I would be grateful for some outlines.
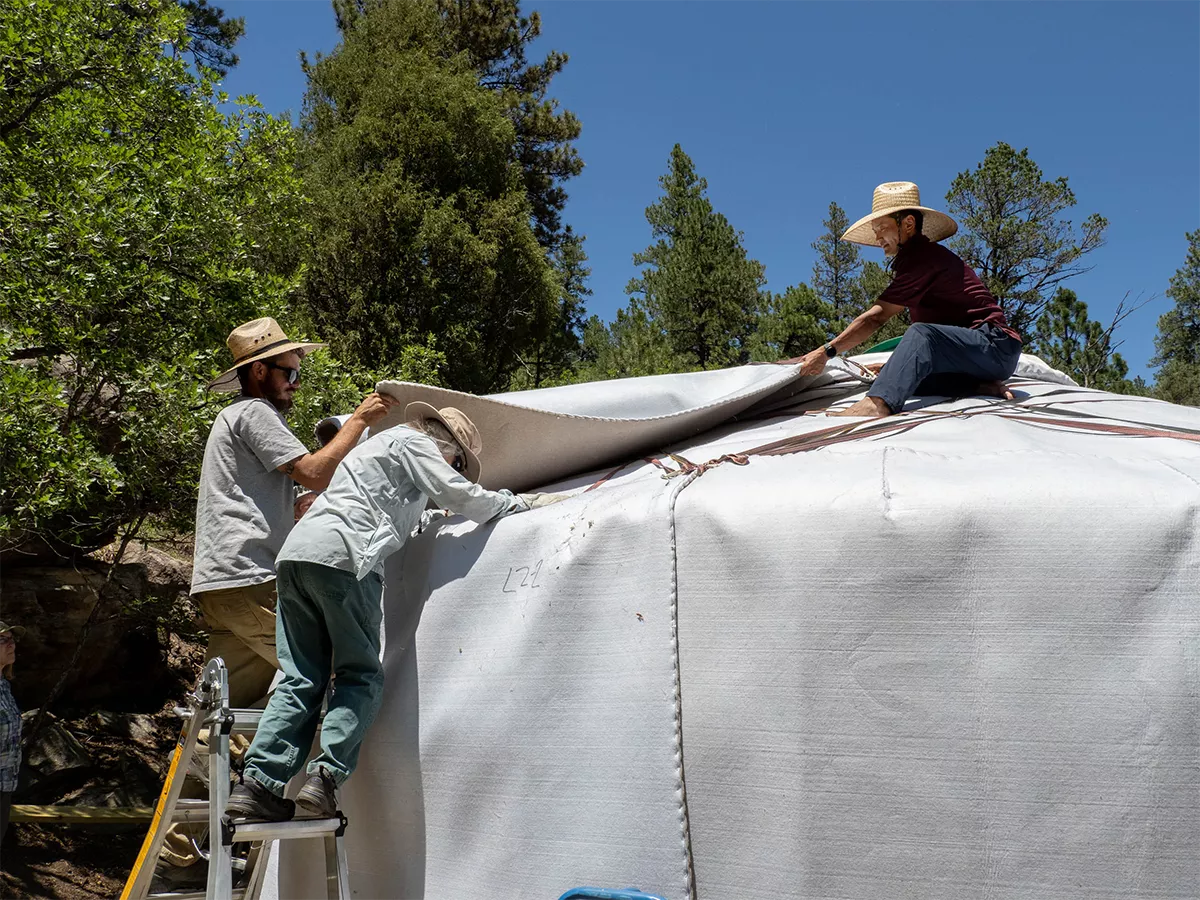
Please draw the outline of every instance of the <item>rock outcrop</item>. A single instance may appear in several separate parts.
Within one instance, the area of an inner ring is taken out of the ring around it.
[[[69,666],[89,618],[92,622],[83,648],[54,707],[103,708],[128,711],[157,711],[172,685],[160,622],[171,621],[195,628],[197,615],[187,596],[191,564],[149,546],[130,544],[105,589],[109,567],[103,550],[79,566],[6,566],[3,573],[3,620],[28,629],[19,644],[13,687],[17,701],[25,710],[41,706]]]

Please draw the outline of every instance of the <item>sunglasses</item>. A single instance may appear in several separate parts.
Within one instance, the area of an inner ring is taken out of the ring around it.
[[[300,379],[300,372],[299,368],[293,368],[280,365],[273,362],[265,362],[264,364],[270,369],[276,369],[287,373],[286,379],[289,385],[295,385]]]
[[[9,633],[0,634],[0,645],[11,644],[15,645],[16,642],[14,637]]]

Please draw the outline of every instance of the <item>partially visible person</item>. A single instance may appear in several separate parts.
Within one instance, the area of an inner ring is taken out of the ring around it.
[[[297,522],[306,514],[319,494],[315,491],[307,490],[298,494],[294,502],[294,521]]]
[[[343,424],[350,416],[329,416],[319,421],[314,427],[314,437],[319,447],[324,448],[335,438],[340,431]],[[307,489],[297,485],[294,503],[294,521],[298,522],[311,506],[320,492],[315,490]]]
[[[318,447],[323,447],[330,443],[338,434],[342,426],[344,417],[336,416],[328,416],[318,422],[314,428],[314,436],[318,443]]]
[[[13,793],[16,789],[19,771],[22,762],[21,739],[21,712],[13,696],[11,684],[16,657],[16,642],[25,632],[25,628],[0,622],[0,842],[4,837],[8,828]]]
[[[406,406],[407,425],[392,427],[369,438],[347,455],[331,482],[289,536],[279,554],[279,658],[284,676],[272,695],[246,758],[242,783],[234,787],[225,812],[236,819],[287,820],[296,809],[284,795],[286,784],[301,767],[315,734],[320,706],[333,670],[335,685],[320,732],[320,754],[306,767],[309,775],[295,802],[304,816],[329,817],[338,809],[335,792],[354,772],[362,741],[379,708],[384,682],[379,650],[382,613],[382,569],[386,559],[405,545],[429,501],[481,523],[543,504],[539,495],[516,496],[506,490],[492,491],[479,487],[481,440],[475,425],[461,411],[417,402]]]
[[[841,334],[804,356],[782,362],[800,364],[802,375],[819,375],[828,360],[870,338],[886,322],[907,307],[913,321],[865,397],[833,415],[879,417],[899,412],[910,397],[920,394],[959,396],[979,394],[1011,399],[1012,395],[1002,383],[1017,369],[1022,343],[1019,334],[1009,326],[1001,307],[975,272],[950,250],[937,243],[955,233],[957,225],[948,215],[920,205],[919,189],[912,182],[888,182],[875,188],[871,213],[848,227],[841,240],[881,248],[892,261],[894,278],[869,309],[858,316]]]

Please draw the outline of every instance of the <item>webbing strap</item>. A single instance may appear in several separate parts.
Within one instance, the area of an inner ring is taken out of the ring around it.
[[[1010,411],[1012,407],[998,404],[984,409],[957,411],[924,411],[917,413],[902,413],[869,423],[851,423],[845,426],[836,426],[787,438],[744,451],[744,455],[780,455],[813,450],[843,442],[903,433],[922,424],[948,418],[971,418],[983,415],[996,416],[1031,426],[1058,431],[1072,431],[1138,438],[1162,438],[1200,442],[1200,430],[1174,426],[1155,426],[1123,419],[1115,419],[1078,411],[1061,411],[1047,407],[1038,409],[1039,415]]]
[[[710,469],[727,462],[740,466],[749,465],[749,457],[745,454],[727,454],[700,464],[694,463],[679,454],[672,453],[667,455],[677,464],[678,468],[673,469],[666,465],[659,459],[647,457],[645,461],[654,465],[663,471],[663,479],[670,479],[682,475],[694,473],[698,476],[702,475]]]
[[[849,422],[781,439],[737,453],[726,454],[703,463],[695,463],[678,454],[668,453],[676,468],[655,457],[645,457],[644,461],[661,469],[664,481],[693,472],[698,476],[726,462],[741,466],[748,465],[751,457],[781,455],[811,451],[850,441],[879,439],[887,436],[903,434],[923,424],[946,419],[962,419],[985,415],[998,417],[1033,427],[1062,432],[1069,431],[1137,438],[1166,438],[1200,443],[1200,430],[1176,426],[1158,426],[1076,410],[1061,410],[1048,405],[1031,407],[1019,401],[999,401],[983,407],[960,410],[916,410],[866,422]],[[586,492],[599,487],[627,467],[627,463],[613,470],[589,487]],[[1080,398],[1072,403],[1100,402],[1101,398]],[[1038,414],[1023,411],[1035,409]]]

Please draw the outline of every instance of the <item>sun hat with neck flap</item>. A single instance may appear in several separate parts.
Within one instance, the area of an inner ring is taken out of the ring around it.
[[[450,431],[462,450],[465,460],[464,476],[469,480],[478,483],[481,471],[481,465],[479,456],[482,452],[482,439],[476,426],[464,413],[452,406],[439,409],[423,401],[413,401],[405,407],[404,420],[408,422],[429,419],[439,422]]]
[[[943,212],[921,205],[918,185],[911,182],[887,182],[879,185],[874,189],[871,214],[861,218],[848,228],[842,236],[841,240],[862,245],[876,247],[881,246],[871,226],[872,222],[905,210],[919,210],[924,214],[922,232],[930,241],[937,242],[953,235],[957,230],[957,225],[953,219]]]
[[[229,392],[241,390],[237,374],[239,368],[250,363],[267,359],[295,350],[302,358],[314,350],[326,347],[326,343],[291,341],[273,317],[263,317],[240,325],[231,332],[226,342],[234,358],[234,365],[208,384],[208,390]]]

